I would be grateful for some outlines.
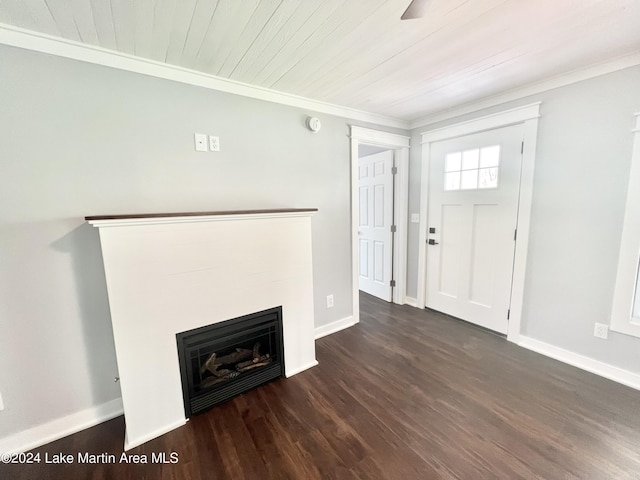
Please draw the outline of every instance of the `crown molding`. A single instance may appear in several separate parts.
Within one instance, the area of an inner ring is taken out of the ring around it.
[[[155,77],[256,99],[383,126],[410,130],[478,111],[529,96],[640,64],[640,53],[634,53],[574,71],[461,106],[427,115],[411,121],[342,106],[239,82],[185,68],[110,50],[5,24],[0,22],[0,44],[6,45]]]
[[[539,111],[541,102],[536,102],[531,104],[506,110],[448,126],[431,130],[421,133],[421,144],[428,143],[476,133],[482,131],[493,129],[524,122],[536,118],[540,116]]]
[[[408,123],[411,130],[421,127],[425,127],[432,124],[502,104],[529,96],[539,94],[554,89],[627,68],[640,65],[640,53],[633,54],[617,57],[606,62],[596,64],[577,70],[518,88],[475,102],[468,103],[451,109],[426,115]]]
[[[392,146],[400,148],[410,146],[410,137],[408,136],[399,135],[361,127],[352,125],[351,128],[351,138],[360,142],[370,144],[383,146],[385,147]]]
[[[383,126],[405,129],[409,129],[409,122],[395,118],[359,110],[247,84],[197,71],[106,49],[5,24],[0,23],[0,44],[6,45],[67,58],[164,79],[271,102]]]

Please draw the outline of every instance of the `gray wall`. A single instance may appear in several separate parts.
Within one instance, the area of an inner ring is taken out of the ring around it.
[[[304,119],[311,112],[0,45],[0,319],[0,388],[6,409],[0,413],[0,437],[115,399],[121,394],[113,380],[117,372],[98,232],[82,220],[85,215],[144,212],[168,212],[287,207],[318,207],[320,212],[312,219],[316,327],[352,315],[351,295],[349,123],[361,123],[321,114],[322,130],[314,135],[305,128]],[[222,149],[221,153],[195,153],[193,132],[219,135]],[[336,307],[325,309],[325,296],[333,293]]]
[[[412,131],[412,146],[417,147],[420,142],[419,132],[536,101],[542,101],[539,126],[530,242],[524,298],[523,334],[545,342],[640,374],[640,339],[611,332],[607,341],[593,338],[594,322],[609,323],[631,158],[634,112],[640,111],[640,67],[635,67],[550,91],[511,103]],[[413,147],[410,168],[410,212],[419,212],[421,151]],[[418,245],[418,227],[411,223],[409,241],[408,296],[416,297]]]

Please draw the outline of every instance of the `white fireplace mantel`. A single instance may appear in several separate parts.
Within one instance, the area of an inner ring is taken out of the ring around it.
[[[85,217],[89,223],[99,228],[126,423],[125,449],[130,449],[186,423],[175,334],[277,306],[283,306],[283,339],[286,377],[291,376],[317,364],[315,357],[311,233],[311,218],[316,209],[288,209],[221,212],[194,212],[171,214],[111,215]]]

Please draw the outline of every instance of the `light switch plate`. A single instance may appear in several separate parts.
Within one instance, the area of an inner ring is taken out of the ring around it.
[[[195,142],[195,150],[198,151],[206,152],[208,151],[207,146],[207,135],[205,134],[200,134],[196,133],[194,134]]]

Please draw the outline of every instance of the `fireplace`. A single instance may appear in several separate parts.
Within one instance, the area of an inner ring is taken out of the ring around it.
[[[192,386],[188,409],[206,393],[229,394],[233,385],[241,386],[269,371],[280,361],[278,375],[292,376],[317,364],[315,357],[311,218],[316,209],[287,209],[266,211],[196,212],[156,214],[107,215],[86,217],[91,224],[98,227],[103,256],[126,425],[124,448],[131,449],[186,423],[185,400],[176,335],[214,325],[282,305],[282,349],[271,353],[268,340],[250,340],[238,347],[228,346],[252,351],[258,342],[258,359],[268,353],[271,360],[264,365],[240,372],[234,383],[210,380],[206,390]],[[209,347],[216,357],[230,355],[226,345]],[[213,359],[213,371],[243,369],[235,364],[216,367]]]
[[[185,413],[187,418],[269,381],[284,375],[284,357],[282,335],[282,306],[266,310],[176,334],[183,393]]]

